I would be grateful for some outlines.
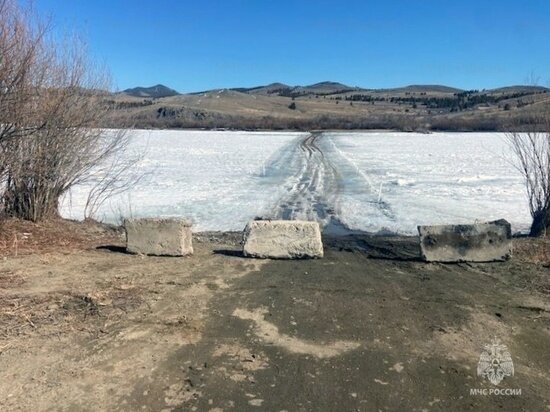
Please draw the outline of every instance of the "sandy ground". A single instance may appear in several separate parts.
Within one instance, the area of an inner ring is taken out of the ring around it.
[[[144,257],[125,254],[114,232],[96,242],[81,242],[77,248],[47,248],[14,256],[12,244],[0,263],[0,410],[123,411],[195,410],[199,411],[246,410],[291,411],[477,410],[550,411],[550,269],[528,254],[537,248],[546,254],[548,245],[521,239],[516,240],[519,253],[507,263],[442,265],[415,261],[416,246],[412,239],[325,239],[326,257],[320,260],[292,261],[253,260],[240,257],[238,234],[202,234],[195,236],[195,255],[187,258]],[[521,389],[521,396],[470,395],[470,388],[496,388],[475,374],[481,350],[495,337],[508,346],[515,366],[515,376],[505,378],[497,388]]]

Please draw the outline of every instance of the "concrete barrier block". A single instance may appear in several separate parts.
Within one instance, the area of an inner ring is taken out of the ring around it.
[[[264,220],[252,221],[246,226],[243,236],[244,242],[243,252],[245,256],[261,258],[289,259],[304,258],[319,258],[323,257],[323,248],[319,223],[307,221]]]
[[[127,245],[127,251],[131,253],[165,256],[183,256],[193,254],[191,223],[185,219],[171,218],[141,218],[139,219],[129,219],[125,220],[125,224]]]
[[[501,219],[497,221],[467,225],[418,226],[422,258],[429,262],[479,262],[502,261],[509,259],[512,253],[512,244],[511,225],[505,220]]]

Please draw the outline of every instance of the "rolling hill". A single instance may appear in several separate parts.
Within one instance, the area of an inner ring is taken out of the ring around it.
[[[149,87],[138,87],[127,89],[122,92],[127,95],[137,97],[141,97],[158,98],[174,96],[179,94],[178,92],[161,84]]]
[[[163,85],[128,89],[121,93],[112,94],[105,100],[114,109],[107,125],[111,127],[133,126],[144,128],[224,128],[247,129],[387,129],[410,130],[508,130],[532,123],[532,117],[550,112],[550,90],[546,88],[519,85],[486,90],[465,90],[442,85],[416,85],[387,89],[372,89],[350,86],[336,82],[327,81],[303,86],[292,86],[282,83],[274,83],[253,87],[209,90],[200,92],[181,94]]]

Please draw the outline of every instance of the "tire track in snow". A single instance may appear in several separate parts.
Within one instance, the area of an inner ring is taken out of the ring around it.
[[[323,228],[323,233],[336,234],[344,234],[354,232],[340,220],[340,196],[344,188],[344,180],[336,164],[329,159],[318,144],[324,136],[322,132],[312,132],[300,140],[291,150],[291,163],[299,165],[299,171],[289,179],[294,184],[287,186],[287,191],[276,203],[266,218],[273,219],[283,219],[288,220],[297,219],[318,221]],[[386,214],[391,212],[388,205],[383,202],[376,202],[371,203],[379,203],[380,212]],[[284,164],[277,164],[278,167],[284,167]]]
[[[322,132],[312,132],[300,141],[295,149],[294,155],[300,157],[300,170],[297,176],[293,176],[294,184],[288,188],[287,193],[280,198],[274,207],[269,217],[275,219],[298,219],[318,221],[323,227],[325,232],[330,231],[335,232],[348,232],[349,230],[337,217],[339,210],[339,195],[343,188],[343,182],[335,166],[324,154],[316,142],[322,137]]]

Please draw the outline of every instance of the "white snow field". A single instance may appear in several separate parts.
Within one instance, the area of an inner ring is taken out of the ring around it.
[[[128,192],[115,197],[104,204],[96,217],[107,222],[118,222],[121,217],[164,216],[184,216],[194,221],[194,231],[215,230],[242,230],[247,221],[255,217],[316,219],[325,224],[336,221],[346,228],[371,232],[392,232],[415,235],[417,225],[464,223],[505,218],[511,222],[515,232],[528,230],[530,219],[522,179],[510,162],[512,158],[501,133],[438,133],[428,134],[381,132],[328,132],[316,135],[314,139],[307,133],[273,132],[153,131],[132,131],[133,147],[140,151],[145,150],[145,158],[138,168],[146,177]],[[62,214],[66,217],[81,219],[89,187],[75,187],[63,203]]]
[[[131,190],[106,202],[97,215],[97,219],[112,223],[119,223],[123,217],[150,217],[154,216],[171,217],[183,216],[193,221],[193,231],[218,230],[242,230],[247,221],[264,212],[264,207],[275,202],[280,195],[281,187],[262,185],[262,176],[268,157],[280,148],[299,137],[301,133],[272,133],[200,131],[153,131],[137,130],[131,132],[132,146],[146,156],[139,166],[145,177]],[[89,186],[74,187],[71,194],[65,198],[61,209],[63,216],[76,219],[82,219]]]
[[[416,225],[433,224],[469,223],[504,218],[511,223],[514,231],[527,231],[531,220],[522,177],[512,164],[514,158],[504,139],[504,135],[497,133],[435,133],[429,134],[373,132],[369,133],[326,133],[327,142],[339,164],[347,162],[353,182],[348,182],[340,200],[340,218],[347,226],[373,232],[385,229],[395,232],[416,233]],[[388,207],[380,212],[379,202]]]

